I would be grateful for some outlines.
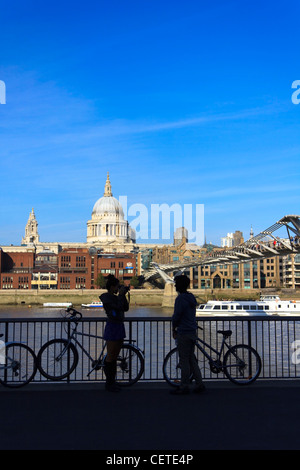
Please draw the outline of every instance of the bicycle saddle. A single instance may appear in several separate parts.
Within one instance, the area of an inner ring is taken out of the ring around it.
[[[221,334],[226,338],[230,337],[232,334],[232,330],[219,330],[216,332]]]

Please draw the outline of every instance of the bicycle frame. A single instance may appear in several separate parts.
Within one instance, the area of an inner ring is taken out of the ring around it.
[[[224,346],[226,346],[230,350],[230,346],[226,341],[225,337],[223,335],[222,343],[219,351],[203,340],[198,337],[197,338],[196,342],[196,346],[202,353],[211,363],[215,363],[217,361],[211,357],[208,353],[202,346],[203,344],[206,348],[207,347],[217,355],[217,360],[220,360],[221,357],[224,352]]]
[[[198,337],[197,338],[196,342],[196,346],[209,361],[210,366],[214,366],[216,368],[215,372],[219,372],[223,371],[224,373],[224,368],[225,368],[221,361],[221,356],[225,353],[224,348],[225,350],[224,346],[226,346],[228,350],[231,350],[234,357],[239,361],[239,358],[232,348],[231,345],[226,342],[225,336],[223,336],[222,341],[222,343],[219,351],[214,348],[203,340]],[[217,355],[217,359],[213,359],[205,350],[201,345],[202,344],[207,347]],[[226,365],[226,369],[235,368],[237,364],[228,364],[230,365]]]
[[[78,332],[77,329],[79,322],[75,321],[75,327],[72,328],[72,333],[68,332],[68,342],[66,346],[58,357],[62,357],[68,349],[69,345],[72,341],[81,349],[93,364],[92,369],[88,372],[87,377],[91,374],[96,367],[103,367],[104,365],[103,360],[107,342],[105,340],[101,351],[97,359],[94,359],[84,347],[77,339],[77,336],[83,336],[92,337],[100,339],[105,339],[101,336],[87,333]],[[126,341],[129,344],[134,348],[142,353],[144,357],[144,352],[130,342]]]

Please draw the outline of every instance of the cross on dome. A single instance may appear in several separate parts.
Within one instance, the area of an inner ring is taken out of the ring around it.
[[[109,177],[109,172],[107,172],[107,178],[105,186],[104,195],[106,197],[112,197],[112,190],[111,183]]]

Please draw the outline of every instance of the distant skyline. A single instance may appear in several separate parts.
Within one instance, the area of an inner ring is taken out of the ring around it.
[[[287,214],[300,214],[300,105],[292,98],[294,82],[300,80],[299,51],[299,26],[300,4],[297,0],[285,2],[221,0],[209,3],[202,1],[98,1],[74,2],[52,0],[51,6],[34,0],[1,4],[0,55],[0,81],[5,84],[6,104],[0,104],[0,167],[1,189],[0,245],[20,245],[31,208],[35,210],[41,242],[86,242],[86,226],[95,203],[103,194],[106,176],[109,171],[114,197],[127,196],[128,205],[175,204],[204,204],[204,232],[207,241],[220,246],[222,237],[237,230],[242,231],[245,239],[249,239],[251,224],[255,235]]]

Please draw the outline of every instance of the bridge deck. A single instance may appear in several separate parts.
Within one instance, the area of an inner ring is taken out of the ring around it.
[[[239,387],[225,381],[208,383],[206,392],[201,395],[174,396],[169,394],[169,387],[165,384],[138,384],[117,394],[104,391],[104,384],[67,384],[59,383],[43,385],[31,384],[20,390],[11,390],[1,387],[0,412],[1,419],[0,442],[0,450],[11,449],[90,449],[105,450],[107,455],[113,455],[112,450],[118,451],[135,450],[134,455],[138,455],[138,450],[150,450],[157,454],[166,450],[179,451],[194,451],[204,449],[300,449],[298,426],[300,415],[299,399],[300,393],[300,381],[278,381],[259,381],[249,387]]]

